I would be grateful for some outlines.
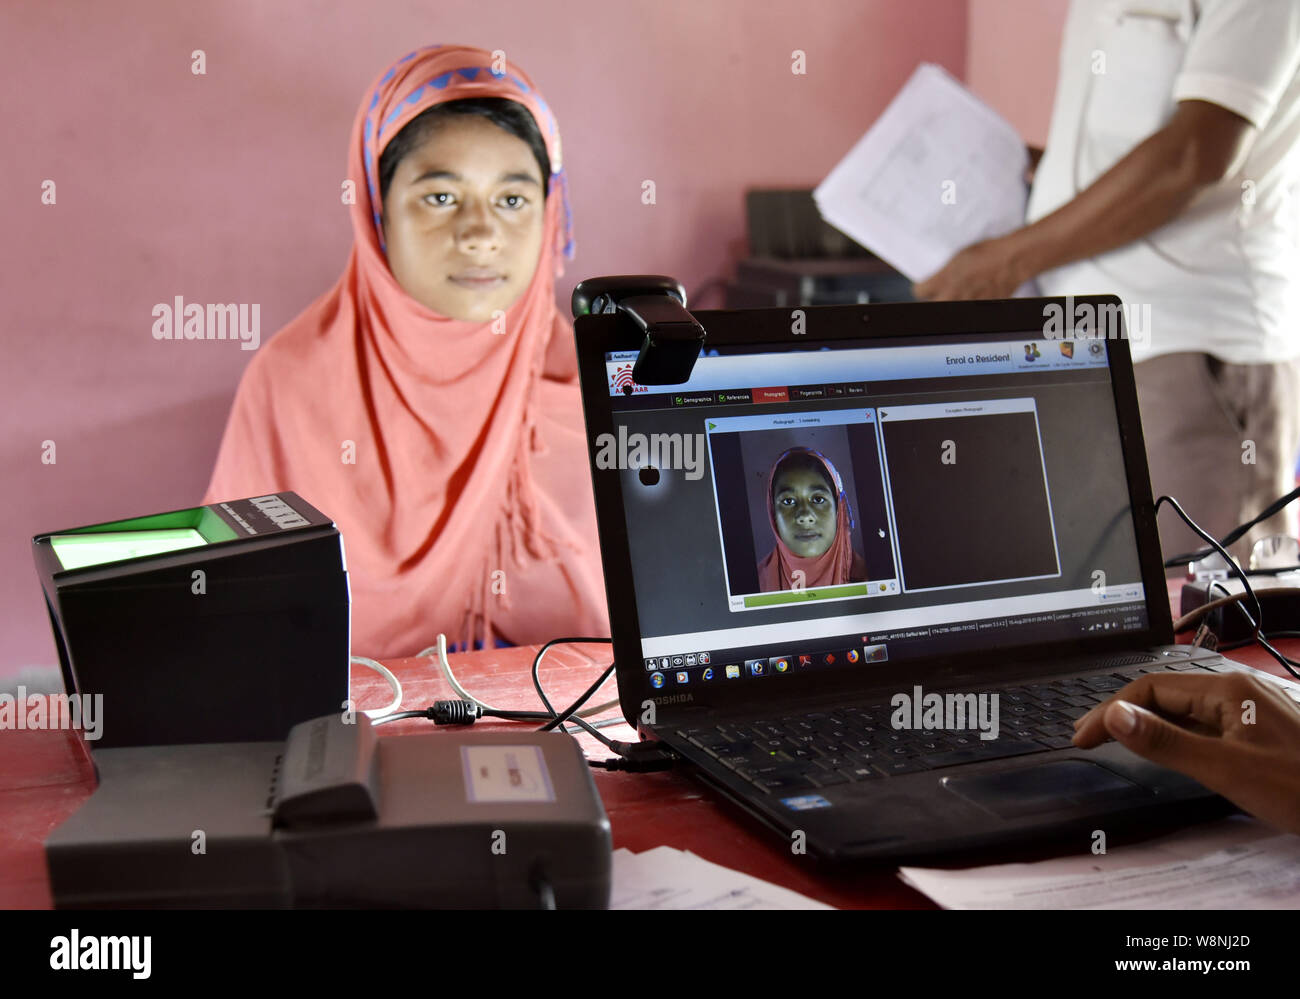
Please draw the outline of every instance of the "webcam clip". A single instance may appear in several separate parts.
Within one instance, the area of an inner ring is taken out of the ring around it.
[[[646,385],[680,384],[689,380],[695,362],[704,347],[706,331],[686,309],[686,293],[681,283],[670,277],[658,275],[628,275],[588,279],[578,284],[573,293],[572,304],[574,316],[623,312],[631,318],[645,335],[632,371],[633,382]]]

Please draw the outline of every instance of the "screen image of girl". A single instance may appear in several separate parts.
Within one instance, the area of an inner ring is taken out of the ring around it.
[[[352,599],[352,652],[382,658],[414,655],[442,633],[463,646],[542,642],[559,634],[609,634],[571,326],[555,304],[555,282],[574,246],[558,125],[539,91],[519,67],[481,49],[449,45],[420,49],[393,63],[364,93],[354,119],[342,203],[351,220],[352,248],[338,282],[261,348],[242,376],[204,504],[292,489],[334,521],[342,533]]]
[[[867,580],[867,567],[861,555],[854,550],[852,540],[853,520],[838,471],[823,454],[810,448],[796,447],[784,451],[775,462],[768,477],[767,507],[774,543],[772,551],[758,564],[759,585],[762,592],[807,589]]]

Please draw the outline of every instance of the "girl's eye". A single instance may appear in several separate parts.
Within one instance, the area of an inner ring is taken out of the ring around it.
[[[503,196],[502,200],[506,207],[513,209],[518,209],[523,207],[527,204],[527,200],[523,195],[515,194]]]
[[[454,203],[454,196],[449,192],[436,192],[425,196],[424,200],[430,204],[439,207],[445,207]]]

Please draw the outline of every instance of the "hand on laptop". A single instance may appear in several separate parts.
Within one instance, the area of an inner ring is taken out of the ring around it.
[[[1300,709],[1274,686],[1247,674],[1197,675],[1163,673],[1146,675],[1123,688],[1076,722],[1075,745],[1090,749],[1111,738],[1143,757],[1190,776],[1264,822],[1287,831],[1300,833]]]

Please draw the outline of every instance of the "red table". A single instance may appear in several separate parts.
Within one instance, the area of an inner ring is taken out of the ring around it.
[[[896,879],[894,866],[881,865],[846,874],[821,872],[809,858],[793,855],[780,839],[681,771],[633,775],[595,770],[595,781],[611,822],[614,846],[639,852],[662,844],[686,849],[706,859],[764,879],[841,908],[933,908],[933,903]],[[80,734],[61,731],[2,731],[0,739],[0,908],[32,908],[52,906],[42,847],[43,839],[81,804],[94,788],[93,772]],[[535,649],[519,647],[449,657],[458,680],[474,697],[498,707],[540,711],[528,671]],[[609,663],[607,645],[557,647],[546,656],[541,671],[543,685],[555,706],[568,706]],[[423,707],[433,700],[456,697],[431,660],[407,659],[387,663],[403,684],[405,708]],[[381,708],[392,698],[387,683],[370,669],[354,665],[351,686],[359,708]],[[1052,855],[1051,851],[1021,851],[966,858],[955,866],[1034,859]],[[1284,676],[1283,670],[1263,651],[1248,647],[1228,654],[1238,661]],[[387,738],[429,729],[432,723],[415,718],[383,725],[377,730]],[[610,752],[585,733],[580,740],[589,756],[603,759]],[[1300,640],[1278,644],[1285,655],[1300,656]],[[614,699],[613,677],[592,703]],[[634,738],[626,726],[602,730],[613,738]],[[509,727],[510,723],[481,720],[476,724]]]

